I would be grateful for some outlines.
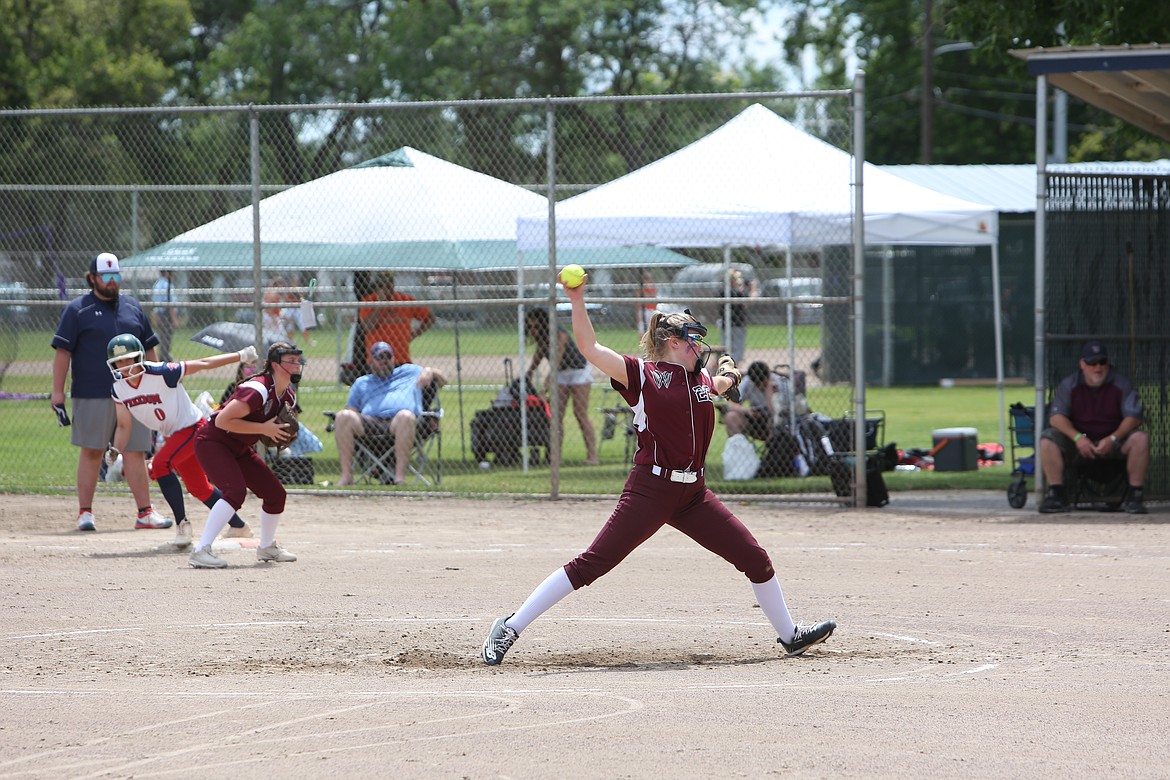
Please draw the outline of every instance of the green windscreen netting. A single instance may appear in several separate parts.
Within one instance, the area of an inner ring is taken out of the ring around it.
[[[990,247],[932,246],[892,246],[867,248],[865,279],[866,321],[866,379],[870,384],[886,386],[929,385],[948,379],[993,382],[996,377],[992,256]],[[1000,215],[999,257],[1005,377],[1030,384],[1033,380],[1034,330],[1034,220],[1030,216]],[[834,312],[835,316],[848,316],[848,310]],[[826,284],[832,275],[827,267]]]
[[[1151,464],[1146,483],[1148,495],[1170,496],[1170,403],[1167,378],[1170,371],[1170,334],[1167,303],[1170,299],[1170,176],[1055,174],[1048,177],[1048,207],[1046,213],[1046,378],[1050,389],[1077,366],[1080,344],[1091,338],[1105,341],[1114,366],[1132,378],[1142,397],[1146,427],[1151,437]]]

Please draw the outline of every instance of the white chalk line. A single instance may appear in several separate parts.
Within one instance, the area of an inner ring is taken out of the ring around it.
[[[215,748],[220,745],[227,739],[238,739],[252,733],[258,733],[276,728],[294,725],[309,720],[330,717],[374,706],[374,701],[288,720],[282,722],[259,726],[253,726],[229,735],[219,735],[215,742],[208,741],[126,763],[119,766],[107,767],[94,774],[81,776],[93,778],[112,773],[125,773],[129,769],[169,758],[175,758],[191,753]],[[55,767],[56,770],[75,768],[67,765]]]
[[[639,700],[607,693],[598,695],[625,703],[626,707],[620,710],[593,715],[542,721],[521,725],[498,725],[491,728],[469,731],[458,731],[414,737],[400,737],[361,744],[304,750],[285,755],[285,759],[374,749],[388,746],[481,736],[499,733],[556,727],[607,719],[630,714],[643,708],[643,703]],[[215,764],[198,763],[199,770],[224,768],[271,761],[270,755],[222,762]],[[496,716],[505,709],[468,716],[457,716],[429,721],[416,721],[406,724],[390,724],[380,728],[391,728],[417,724],[450,722],[456,720]],[[191,766],[148,773],[134,772],[136,777],[184,774],[191,772]],[[329,737],[333,734],[329,732],[317,735],[307,735],[264,741],[260,743],[300,740],[310,736]],[[100,775],[118,771],[120,767],[103,771]]]
[[[393,745],[484,735],[501,732],[560,726],[615,717],[639,710],[643,707],[642,701],[596,689],[576,688],[546,688],[533,690],[439,692],[435,691],[364,691],[339,694],[348,697],[375,697],[379,700],[329,710],[258,726],[250,726],[235,733],[217,735],[214,740],[160,753],[116,766],[107,766],[83,777],[95,778],[110,774],[133,774],[138,777],[191,772],[192,766],[142,773],[141,767],[231,745],[256,746],[321,739],[335,740],[340,737],[392,729],[400,729],[497,717],[520,704],[518,696],[559,694],[598,696],[623,702],[626,706],[619,710],[592,715],[541,721],[522,725],[504,725],[471,731],[455,731],[411,737],[399,737],[354,745],[298,751],[292,755],[307,756],[369,749]],[[501,705],[480,713],[453,715],[423,720],[415,719],[347,729],[319,731],[257,740],[256,735],[324,718],[331,718],[379,705],[392,698],[470,698],[499,701]],[[66,752],[84,750],[119,739],[184,723],[272,705],[274,701],[263,701],[228,710],[221,710],[181,719],[147,725],[79,745],[46,751],[1,763],[0,767],[57,756]],[[198,762],[200,771],[272,760],[271,755],[214,763]],[[92,770],[96,759],[80,759],[51,766],[53,772]],[[293,698],[307,699],[321,698],[321,694],[296,694]],[[169,696],[176,692],[147,691],[143,695]],[[181,692],[181,695],[206,696],[208,692]],[[84,695],[98,695],[95,690]]]
[[[5,761],[0,761],[0,767],[9,767],[20,763],[41,759],[66,752],[87,749],[122,738],[145,732],[150,732],[196,721],[224,716],[234,713],[256,708],[270,706],[280,702],[276,699],[248,704],[233,708],[198,714],[178,719],[145,725],[113,735],[91,739],[81,744],[52,749]],[[94,691],[92,692],[52,692],[65,694],[87,696],[91,695],[106,696],[113,694],[126,695],[126,691]],[[0,694],[13,694],[26,693],[22,691],[0,691]],[[271,694],[255,694],[271,696]]]
[[[930,646],[941,646],[942,643],[921,638],[916,637],[872,631],[870,633],[874,636],[905,642],[917,644],[922,644]]]

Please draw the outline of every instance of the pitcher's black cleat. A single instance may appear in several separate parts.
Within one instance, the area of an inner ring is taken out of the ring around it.
[[[831,636],[836,627],[836,623],[830,620],[813,625],[796,625],[794,636],[790,643],[778,638],[777,642],[781,644],[788,656],[797,656],[802,654],[812,646],[822,643]]]
[[[489,635],[485,640],[482,649],[482,657],[486,665],[500,665],[506,653],[519,636],[517,632],[506,625],[507,617],[501,617],[494,621],[490,630]]]

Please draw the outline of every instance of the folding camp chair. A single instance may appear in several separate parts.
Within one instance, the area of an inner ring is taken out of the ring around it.
[[[417,419],[415,440],[408,469],[410,482],[421,481],[426,485],[441,484],[442,461],[441,456],[441,422],[443,415],[438,388],[434,384],[423,390],[423,410]],[[372,483],[376,481],[386,484],[393,481],[396,463],[395,436],[388,432],[384,434],[369,434],[355,438],[354,464],[355,482]],[[333,431],[337,412],[333,411],[322,412],[330,421],[326,429],[328,433]]]
[[[1066,493],[1075,507],[1092,506],[1105,511],[1119,511],[1128,497],[1128,477],[1125,459],[1079,459],[1065,468]]]

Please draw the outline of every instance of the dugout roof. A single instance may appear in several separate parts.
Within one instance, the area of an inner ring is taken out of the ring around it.
[[[1013,55],[1026,61],[1030,76],[1046,76],[1049,84],[1163,139],[1170,141],[1170,45],[1151,43],[1142,45],[1043,47],[1010,51]]]

